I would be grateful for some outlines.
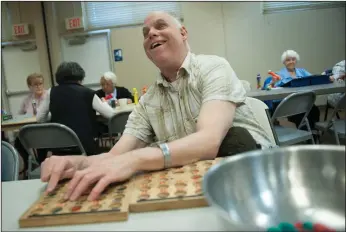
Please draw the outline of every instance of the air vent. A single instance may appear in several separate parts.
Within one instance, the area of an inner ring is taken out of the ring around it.
[[[68,44],[73,46],[74,45],[80,45],[85,44],[87,39],[86,36],[75,36],[77,37],[68,38],[67,41],[68,39]]]

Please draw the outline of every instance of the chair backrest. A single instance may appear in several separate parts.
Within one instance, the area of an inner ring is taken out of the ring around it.
[[[1,181],[13,181],[18,180],[19,168],[19,155],[15,148],[10,144],[4,141],[2,141],[1,154]]]
[[[310,91],[306,91],[304,92],[298,92],[291,94],[282,100],[276,109],[272,116],[272,121],[273,123],[275,119],[285,117],[291,116],[303,113],[306,115],[302,118],[302,122],[306,117],[312,108],[314,104],[316,99],[316,95],[314,92]]]
[[[251,91],[251,86],[250,82],[249,82],[245,80],[240,80],[243,86],[246,91],[247,92]]]
[[[115,134],[122,134],[125,129],[126,124],[129,116],[131,113],[131,111],[125,111],[127,112],[123,112],[117,113],[110,118],[108,124],[109,131],[109,135],[111,136]]]
[[[346,94],[344,93],[341,98],[340,98],[336,104],[336,105],[332,113],[332,115],[328,121],[327,122],[328,127],[331,126],[333,121],[335,120],[337,112],[342,110],[345,111],[346,101]]]
[[[268,135],[270,139],[273,144],[277,145],[277,141],[275,138],[273,131],[273,126],[270,120],[270,116],[268,111],[268,107],[265,103],[260,100],[254,98],[248,97],[247,96],[246,101],[247,103],[253,112],[256,118],[259,122],[261,126],[265,131]]]
[[[336,114],[336,112],[341,110],[345,110],[346,104],[346,95],[344,92],[341,97],[337,103],[334,111],[336,111],[332,113],[335,114]]]
[[[86,153],[78,137],[74,131],[68,127],[64,125],[57,123],[43,123],[39,124],[26,125],[20,129],[18,136],[23,145],[25,149],[29,152],[29,149],[52,148],[63,148],[78,147],[83,155],[87,154]]]

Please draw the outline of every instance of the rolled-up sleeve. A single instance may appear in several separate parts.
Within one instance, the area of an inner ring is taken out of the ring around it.
[[[148,116],[145,109],[142,101],[140,101],[138,105],[137,105],[129,116],[127,123],[124,130],[123,134],[129,134],[134,136],[144,142],[149,144],[153,142],[153,130],[149,122]]]
[[[236,75],[234,71],[228,62],[224,59],[220,59],[214,66],[208,74],[203,76],[201,86],[202,84],[202,103],[212,100],[220,100],[229,101],[237,104],[245,102],[246,96],[246,91],[241,82]]]

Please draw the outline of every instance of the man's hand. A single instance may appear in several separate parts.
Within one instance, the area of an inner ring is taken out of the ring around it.
[[[75,200],[90,188],[93,187],[87,200],[94,200],[98,198],[108,185],[114,182],[120,182],[124,181],[128,179],[134,174],[138,171],[138,165],[139,159],[135,156],[129,155],[123,155],[115,156],[110,154],[107,158],[94,162],[88,167],[80,171],[76,171],[68,186],[67,191],[65,195],[65,199]]]
[[[53,191],[57,185],[60,180],[72,178],[76,172],[76,171],[81,170],[87,167],[91,164],[95,162],[100,162],[100,160],[110,157],[108,153],[99,155],[87,157],[85,156],[53,156],[46,159],[41,165],[41,182],[48,182],[48,184],[46,192],[48,193]]]
[[[87,165],[86,161],[87,157],[83,156],[53,156],[46,159],[41,165],[41,180],[44,182],[48,182],[47,192],[50,192],[54,190],[57,184],[60,180],[72,178],[76,171],[81,168],[85,165]]]

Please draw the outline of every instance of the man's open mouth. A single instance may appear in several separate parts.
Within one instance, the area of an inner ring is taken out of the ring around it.
[[[150,49],[154,49],[164,44],[166,42],[155,42],[151,44]]]

